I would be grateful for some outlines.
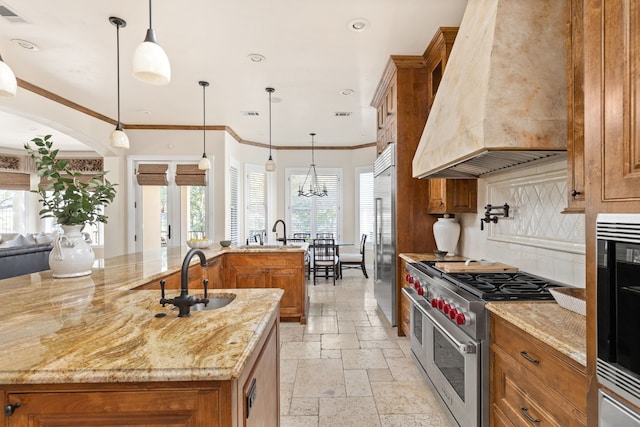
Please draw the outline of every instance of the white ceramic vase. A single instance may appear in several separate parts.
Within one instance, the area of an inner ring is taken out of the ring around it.
[[[460,225],[454,218],[450,218],[448,214],[445,214],[443,218],[439,218],[433,225],[433,232],[438,250],[447,251],[447,256],[454,256],[460,234]]]
[[[88,233],[81,231],[84,225],[61,225],[64,233],[58,236],[53,243],[53,249],[50,254],[49,259],[49,263],[53,278],[62,278],[77,277],[91,274],[93,264],[95,260],[95,255],[91,245],[91,240]]]

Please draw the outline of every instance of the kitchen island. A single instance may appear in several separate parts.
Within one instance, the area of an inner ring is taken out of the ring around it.
[[[4,304],[0,316],[0,388],[6,416],[1,418],[0,427],[31,425],[52,426],[103,426],[126,425],[164,426],[196,426],[279,425],[279,303],[283,293],[282,289],[213,289],[208,297],[235,297],[230,304],[214,310],[193,311],[189,317],[179,318],[171,306],[161,307],[159,290],[131,290],[179,269],[184,251],[180,250],[159,258],[152,255],[134,254],[107,260],[89,276],[70,279],[53,279],[48,271],[0,281],[0,296]],[[196,290],[191,294],[201,294],[203,290]]]

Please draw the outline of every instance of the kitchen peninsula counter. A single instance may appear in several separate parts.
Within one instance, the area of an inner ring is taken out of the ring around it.
[[[137,416],[151,420],[144,425],[238,425],[246,416],[256,400],[253,419],[264,416],[268,419],[278,419],[278,311],[283,289],[213,289],[208,297],[235,295],[235,299],[225,307],[212,310],[192,311],[190,317],[180,318],[170,305],[161,307],[159,290],[130,290],[140,285],[179,270],[186,250],[173,249],[161,254],[133,254],[100,261],[101,268],[94,268],[93,275],[69,279],[53,279],[50,270],[0,281],[0,296],[3,306],[0,316],[0,391],[5,406],[17,404],[10,425],[23,425],[19,417],[56,418],[63,425],[78,416],[79,411],[86,411],[83,420],[98,420],[108,416],[118,424]],[[208,259],[224,253],[229,249],[204,251]],[[257,380],[258,394],[251,387],[252,380]],[[177,291],[167,290],[167,298],[177,295]],[[0,427],[9,425],[5,416],[0,422]],[[201,288],[189,294],[202,295]]]

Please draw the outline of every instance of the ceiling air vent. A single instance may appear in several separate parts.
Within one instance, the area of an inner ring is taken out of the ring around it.
[[[249,117],[255,117],[259,116],[259,112],[255,111],[243,111],[240,113],[244,116]]]
[[[336,117],[349,117],[351,114],[351,112],[335,112],[334,115]]]
[[[4,17],[7,20],[14,23],[26,23],[27,21],[11,10],[5,5],[1,3],[0,4],[0,16]]]

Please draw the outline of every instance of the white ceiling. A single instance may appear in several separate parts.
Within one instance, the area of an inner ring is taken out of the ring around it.
[[[197,81],[206,79],[211,84],[207,90],[206,125],[227,125],[244,140],[268,144],[268,86],[274,87],[272,111],[272,141],[274,146],[310,145],[309,132],[316,132],[316,146],[353,146],[376,141],[375,111],[370,104],[389,55],[421,55],[439,26],[459,26],[467,0],[156,0],[153,4],[153,27],[171,62],[173,78],[168,86],[151,86],[136,80],[130,72],[133,49],[144,39],[148,24],[148,0],[0,0],[0,4],[18,14],[27,23],[14,23],[0,16],[0,54],[19,78],[113,119],[117,117],[116,94],[116,28],[107,21],[111,15],[124,19],[128,25],[120,30],[121,74],[121,121],[126,124],[202,125],[202,90]],[[0,147],[19,148],[36,134],[47,133],[47,123],[34,123],[0,111]],[[64,149],[87,150],[81,141],[57,136],[55,143]],[[370,24],[365,32],[353,32],[347,26],[354,18],[365,18]],[[24,39],[36,44],[40,50],[34,53],[19,46],[11,39]],[[247,57],[255,52],[267,58],[263,63],[253,63]],[[0,100],[0,106],[10,110],[12,97]],[[242,116],[244,111],[258,111],[259,117]],[[334,112],[351,112],[351,117],[334,117]],[[346,97],[339,93],[344,89],[352,89],[354,94]]]

